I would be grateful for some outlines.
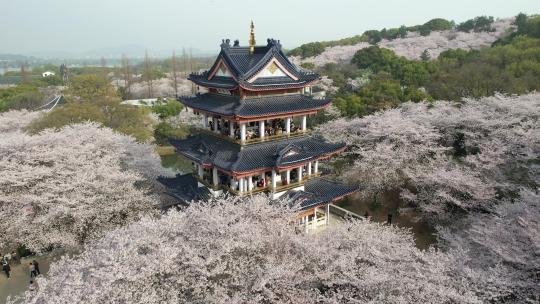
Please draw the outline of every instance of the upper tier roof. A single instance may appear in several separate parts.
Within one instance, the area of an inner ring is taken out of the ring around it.
[[[315,82],[321,78],[318,74],[301,70],[290,61],[283,52],[280,44],[278,40],[268,39],[266,46],[256,46],[253,53],[250,53],[250,48],[235,45],[231,46],[229,40],[224,41],[221,45],[221,51],[212,67],[209,70],[199,74],[196,73],[189,76],[190,80],[199,85],[206,87],[228,89],[234,89],[238,87],[254,91],[288,88],[300,88]]]
[[[263,169],[281,169],[316,160],[341,151],[346,148],[344,144],[327,143],[322,140],[310,137],[302,137],[273,142],[263,143],[251,145],[243,148],[239,145],[230,142],[207,134],[201,133],[182,140],[169,139],[170,143],[175,147],[177,152],[205,166],[215,166],[223,170],[237,174],[247,173]]]
[[[207,93],[186,97],[180,97],[179,100],[188,107],[201,111],[204,111],[226,117],[245,119],[257,117],[268,117],[294,113],[311,112],[319,110],[327,106],[332,102],[328,99],[315,99],[309,96],[299,94],[278,96],[273,96],[250,98],[240,100],[238,96],[230,96],[218,94]]]

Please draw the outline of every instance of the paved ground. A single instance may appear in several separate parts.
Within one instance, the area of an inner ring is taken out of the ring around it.
[[[0,304],[6,303],[6,299],[10,294],[12,296],[22,294],[26,290],[27,290],[30,279],[28,268],[30,262],[34,259],[38,261],[40,270],[42,275],[48,272],[49,268],[50,258],[49,256],[35,256],[37,257],[22,258],[21,264],[10,265],[12,270],[10,279],[8,279],[3,271],[0,274]]]

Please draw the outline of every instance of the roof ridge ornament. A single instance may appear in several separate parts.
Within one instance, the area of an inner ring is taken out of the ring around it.
[[[255,45],[256,43],[254,29],[254,23],[252,19],[250,27],[251,31],[250,30],[249,47],[249,52],[250,54],[254,54],[255,50]]]
[[[280,41],[281,40],[272,39],[274,38],[271,38],[267,39],[267,46],[271,47],[275,46],[277,49],[281,49],[282,47]]]
[[[230,39],[222,39],[222,41],[221,46],[220,44],[221,49],[226,49],[230,48]]]

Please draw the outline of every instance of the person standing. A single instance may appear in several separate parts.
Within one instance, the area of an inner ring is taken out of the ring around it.
[[[31,261],[29,264],[29,270],[31,279],[32,277],[36,277],[37,276],[36,273],[34,264]]]
[[[10,278],[10,273],[11,269],[9,263],[6,262],[8,261],[3,261],[3,267],[2,265],[3,270],[5,273],[8,279]]]
[[[20,260],[19,260],[16,252],[14,251],[12,251],[11,256],[13,262],[16,263],[20,263]]]
[[[4,260],[9,263],[11,262],[12,256],[10,253],[8,253],[4,256]]]
[[[33,260],[32,262],[35,268],[35,271],[36,275],[40,275],[39,264],[36,260]]]

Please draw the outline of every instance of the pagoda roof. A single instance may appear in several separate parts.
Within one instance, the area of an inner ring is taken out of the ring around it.
[[[170,139],[170,143],[175,147],[177,152],[204,166],[215,166],[219,169],[232,173],[234,175],[241,175],[266,169],[285,169],[322,158],[328,157],[332,154],[339,152],[345,149],[345,144],[341,144],[327,143],[320,139],[307,136],[282,140],[278,141],[255,144],[243,147],[239,145],[206,133],[201,133],[182,140]]]
[[[237,96],[208,93],[186,97],[180,97],[179,100],[186,106],[197,110],[204,111],[226,117],[245,118],[251,118],[265,116],[277,116],[281,114],[317,111],[328,106],[332,101],[328,99],[316,99],[302,94],[269,96],[241,99]]]
[[[237,45],[231,46],[229,40],[224,40],[221,46],[221,50],[213,66],[208,70],[202,73],[194,73],[189,76],[190,80],[199,85],[206,87],[226,89],[233,89],[240,87],[249,90],[270,90],[288,88],[298,88],[303,87],[319,80],[320,76],[315,73],[302,70],[292,63],[283,52],[279,41],[272,39],[267,39],[267,46],[256,46],[253,53],[249,52],[251,48]],[[271,64],[274,70],[279,72],[275,75],[261,75]],[[221,70],[224,74],[218,75]]]
[[[182,203],[187,205],[193,201],[206,200],[210,198],[210,194],[209,190],[205,187],[198,187],[198,181],[194,178],[192,174],[186,174],[182,175],[178,174],[173,177],[160,176],[156,179],[168,189],[165,193],[169,195]]]
[[[321,178],[307,180],[304,186],[304,190],[290,190],[282,197],[290,199],[293,205],[300,210],[303,210],[330,203],[338,200],[344,197],[360,190],[364,187],[360,185],[349,185]]]

